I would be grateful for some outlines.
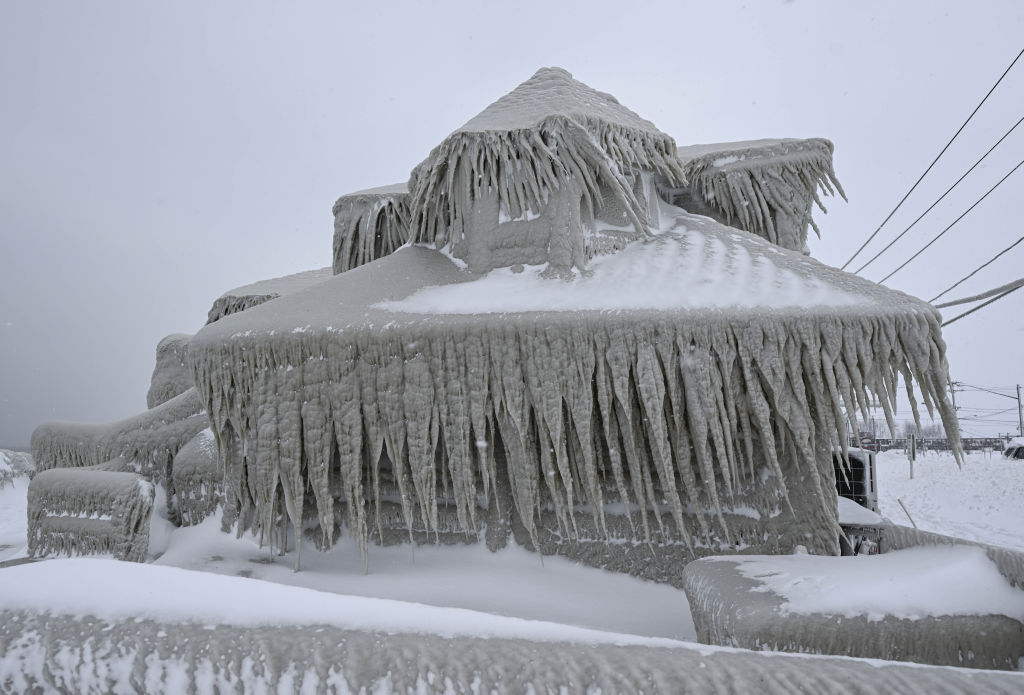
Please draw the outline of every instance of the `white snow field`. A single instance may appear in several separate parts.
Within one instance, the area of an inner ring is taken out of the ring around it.
[[[1024,551],[1024,504],[1021,497],[1024,492],[1024,460],[1004,459],[999,452],[967,454],[962,471],[958,469],[951,455],[941,452],[919,452],[914,465],[914,479],[910,480],[908,460],[902,452],[890,451],[876,455],[880,512],[895,523],[907,526],[912,525],[897,500],[902,500],[914,523],[923,530]]]
[[[195,527],[173,528],[159,504],[154,512],[149,564],[140,565],[103,558],[54,559],[0,568],[0,610],[48,615],[55,626],[67,615],[76,620],[100,620],[120,631],[122,625],[165,621],[242,629],[268,625],[287,631],[312,622],[327,629],[362,630],[401,642],[401,634],[423,635],[424,649],[452,648],[435,640],[469,637],[583,645],[596,650],[602,645],[683,648],[678,659],[686,659],[696,635],[682,590],[579,565],[560,557],[543,558],[514,546],[492,554],[477,546],[370,547],[368,571],[352,538],[345,538],[325,554],[306,544],[302,572],[293,573],[291,557],[270,556],[250,535],[223,534],[215,518]],[[993,456],[971,455],[959,471],[950,455],[927,454],[916,461],[914,481],[909,480],[906,458],[890,452],[878,456],[880,500],[883,515],[904,524],[897,497],[901,498],[922,529],[1024,549],[1024,512],[1013,496],[1024,487],[1024,465]],[[26,478],[22,476],[0,491],[0,562],[25,556]],[[0,672],[18,673],[28,655],[12,652],[0,658]],[[893,595],[880,611],[913,614],[923,611]],[[734,650],[699,646],[708,663]],[[977,682],[979,689],[1010,693],[1002,685]],[[969,549],[939,549],[939,553],[973,553]],[[854,564],[870,558],[850,558]]]

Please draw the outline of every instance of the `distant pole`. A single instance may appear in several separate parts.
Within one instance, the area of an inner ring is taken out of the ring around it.
[[[914,476],[914,461],[916,457],[916,435],[912,433],[909,438],[908,456],[909,464],[909,469],[910,479],[912,480]]]
[[[1021,404],[1021,385],[1017,383],[1018,417],[1019,415],[1019,432],[1021,436],[1024,436],[1024,413],[1022,413]]]

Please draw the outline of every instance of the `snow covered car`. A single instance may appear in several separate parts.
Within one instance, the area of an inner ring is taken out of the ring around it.
[[[1024,459],[1024,440],[1016,439],[1010,442],[1003,451],[1003,457],[1011,459]]]

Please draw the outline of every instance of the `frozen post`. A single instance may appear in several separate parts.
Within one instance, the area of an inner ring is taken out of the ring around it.
[[[914,461],[916,458],[916,435],[912,433],[909,437],[907,454],[909,463],[909,476],[912,481],[914,475]]]

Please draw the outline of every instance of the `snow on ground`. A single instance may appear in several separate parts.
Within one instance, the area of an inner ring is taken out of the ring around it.
[[[355,630],[464,636],[524,638],[534,641],[566,641],[587,643],[638,644],[653,646],[684,646],[677,641],[615,634],[550,622],[503,617],[478,611],[438,607],[393,600],[343,595],[268,582],[164,566],[95,558],[71,558],[24,564],[4,569],[0,576],[0,608],[98,617],[112,621],[147,617],[158,621],[210,625],[330,625]]]
[[[232,612],[236,621],[255,620],[265,609],[275,621],[285,605],[307,606],[319,620],[377,621],[378,627],[456,631],[479,630],[483,633],[591,641],[624,642],[636,637],[692,640],[696,638],[685,595],[675,588],[582,566],[560,557],[541,558],[514,545],[494,554],[475,546],[370,547],[368,572],[353,541],[344,537],[332,551],[320,554],[308,542],[303,549],[303,571],[292,572],[293,555],[271,557],[252,537],[221,533],[219,521],[211,519],[200,526],[176,529],[165,520],[160,491],[151,538],[152,565],[142,566],[97,559],[48,561],[0,569],[0,596],[39,594],[46,586],[64,601],[80,600],[84,612],[89,594],[71,595],[70,585],[88,582],[109,587],[99,592],[110,599],[94,608],[112,610],[123,600],[173,605],[165,587],[179,586],[174,596],[202,598],[213,620],[221,611]],[[998,453],[970,455],[962,471],[947,454],[924,454],[915,462],[915,480],[909,480],[907,461],[899,452],[878,455],[879,500],[882,514],[899,523],[908,523],[896,500],[900,497],[922,529],[1024,550],[1024,507],[1017,498],[1024,487],[1024,462],[1003,460]],[[25,555],[27,477],[22,476],[0,491],[0,562]],[[122,595],[117,586],[146,586],[146,590]]]
[[[301,572],[293,572],[294,555],[271,556],[248,534],[240,539],[220,531],[220,522],[210,518],[199,526],[175,530],[169,545],[156,564],[241,576],[349,595],[392,599],[419,604],[453,607],[532,620],[552,621],[596,630],[675,639],[696,639],[685,592],[670,586],[584,566],[560,557],[541,557],[514,545],[492,554],[479,546],[369,546],[367,571],[353,539],[345,537],[329,552],[319,553],[308,542],[303,549]]]
[[[962,470],[958,469],[952,456],[943,452],[919,452],[914,465],[914,480],[909,479],[909,464],[903,452],[891,451],[877,454],[879,504],[882,515],[899,524],[912,525],[897,500],[901,499],[919,529],[1024,551],[1024,504],[1021,497],[1024,492],[1024,460],[1006,460],[997,452],[968,454]]]

